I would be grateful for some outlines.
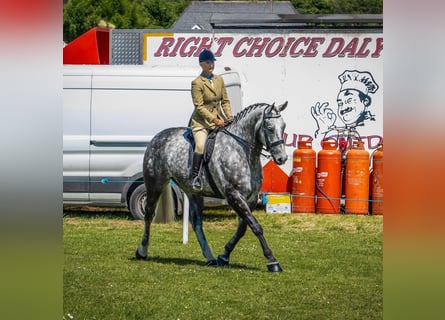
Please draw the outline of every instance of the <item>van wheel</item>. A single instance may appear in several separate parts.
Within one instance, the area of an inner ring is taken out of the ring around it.
[[[131,213],[131,214],[135,220],[143,220],[145,215],[146,192],[145,186],[146,185],[142,184],[141,184],[133,191],[130,197],[129,202],[129,209]]]

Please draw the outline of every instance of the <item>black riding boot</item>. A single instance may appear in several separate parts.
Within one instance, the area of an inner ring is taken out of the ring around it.
[[[194,152],[193,155],[193,159],[192,176],[193,180],[192,185],[193,189],[198,190],[202,189],[201,180],[199,176],[201,164],[203,156],[203,154],[201,154]]]

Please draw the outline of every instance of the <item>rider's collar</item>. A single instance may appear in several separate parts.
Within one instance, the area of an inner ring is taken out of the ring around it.
[[[214,75],[212,73],[211,75],[207,75],[203,73],[200,75],[202,76],[209,80],[213,80]]]

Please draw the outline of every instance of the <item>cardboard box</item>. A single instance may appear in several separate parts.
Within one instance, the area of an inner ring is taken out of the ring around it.
[[[291,198],[289,193],[267,193],[265,195],[266,209],[266,213],[291,213]]]

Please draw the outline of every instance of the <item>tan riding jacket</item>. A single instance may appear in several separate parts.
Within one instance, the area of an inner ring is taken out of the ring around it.
[[[215,128],[215,124],[211,121],[217,117],[222,120],[224,119],[221,109],[221,107],[226,117],[231,117],[232,115],[230,102],[225,87],[223,78],[218,75],[214,75],[213,80],[213,88],[210,80],[201,75],[192,81],[191,93],[193,102],[195,108],[189,121],[189,125],[194,131],[202,128],[209,129]]]

